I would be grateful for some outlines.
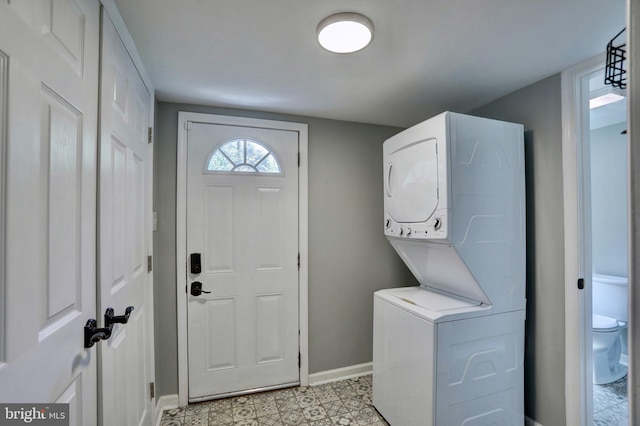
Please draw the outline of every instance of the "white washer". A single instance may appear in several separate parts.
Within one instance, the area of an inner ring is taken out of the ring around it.
[[[391,426],[476,425],[514,425],[524,423],[523,382],[524,314],[522,310],[494,315],[485,315],[490,309],[475,302],[453,297],[422,287],[380,290],[374,294],[374,331],[373,404]]]

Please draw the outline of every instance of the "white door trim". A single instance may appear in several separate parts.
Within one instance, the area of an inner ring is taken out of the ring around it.
[[[640,28],[640,4],[636,1],[627,0],[627,50],[629,59],[628,66],[628,90],[627,133],[629,149],[629,221],[629,259],[633,260],[629,262],[629,327],[628,331],[629,355],[629,365],[630,369],[628,385],[629,392],[629,424],[634,425],[640,423],[640,375],[640,352],[640,348],[637,344],[640,330],[640,318],[637,307],[640,302],[640,291],[637,287],[637,279],[640,275],[640,262],[636,261],[640,246],[640,170],[638,166],[640,159],[640,151],[637,137],[640,133],[640,95],[638,91],[640,87]]]
[[[178,116],[176,219],[176,278],[178,350],[178,392],[180,406],[188,404],[188,373],[187,328],[186,265],[185,259],[186,247],[186,216],[187,148],[187,133],[186,126],[188,121],[204,123],[257,127],[271,129],[296,131],[299,135],[300,166],[299,171],[299,242],[300,258],[299,281],[299,300],[300,354],[301,358],[300,373],[300,386],[308,386],[308,255],[308,124],[258,119],[179,111]]]
[[[592,385],[592,352],[591,319],[592,310],[591,295],[591,264],[590,247],[584,244],[590,244],[590,199],[584,184],[585,173],[589,172],[582,167],[589,158],[589,152],[583,148],[583,143],[588,141],[590,129],[588,117],[589,75],[603,68],[603,55],[598,55],[563,72],[561,76],[562,116],[563,134],[562,138],[563,174],[565,279],[565,378],[566,424],[585,426],[592,424],[593,392],[589,389]],[[584,291],[578,290],[577,282],[580,277],[586,282]],[[575,392],[577,386],[580,392]]]

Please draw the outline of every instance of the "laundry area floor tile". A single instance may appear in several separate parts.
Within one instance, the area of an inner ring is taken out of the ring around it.
[[[310,387],[299,387],[203,402],[165,411],[160,426],[179,426],[192,425],[215,426],[239,426],[243,425],[268,426],[389,426],[372,406],[371,383],[371,375]]]

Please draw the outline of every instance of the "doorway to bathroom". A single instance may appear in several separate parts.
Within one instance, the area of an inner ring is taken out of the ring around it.
[[[607,424],[628,424],[626,373],[627,351],[623,346],[627,320],[627,264],[628,206],[627,168],[626,109],[625,93],[616,92],[604,84],[604,53],[562,73],[563,135],[563,169],[565,261],[565,369],[566,423],[584,426]],[[608,98],[617,101],[597,104]]]
[[[593,368],[592,402],[593,425],[628,424],[627,383],[628,349],[627,342],[628,307],[628,228],[627,117],[626,90],[613,87],[604,83],[605,71],[601,69],[589,76],[589,137],[582,140],[588,144],[589,158],[584,167],[590,170],[583,176],[590,181],[584,183],[585,190],[589,187],[590,209],[590,241],[584,243],[592,248],[584,252],[591,255],[592,324]]]

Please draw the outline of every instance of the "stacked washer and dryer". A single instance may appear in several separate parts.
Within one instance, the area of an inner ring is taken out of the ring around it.
[[[373,404],[392,426],[519,425],[524,424],[523,401],[523,376],[525,301],[525,191],[523,125],[446,112],[395,135],[384,143],[384,234],[418,280],[421,286],[380,290],[374,294]]]

